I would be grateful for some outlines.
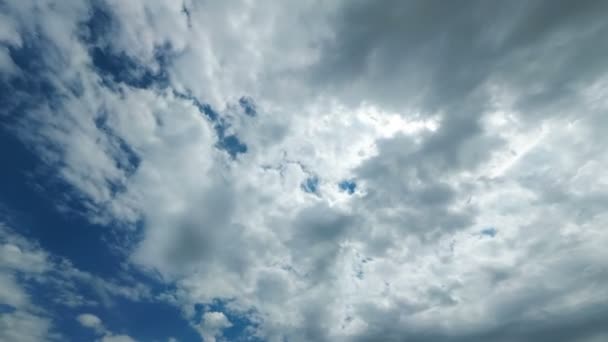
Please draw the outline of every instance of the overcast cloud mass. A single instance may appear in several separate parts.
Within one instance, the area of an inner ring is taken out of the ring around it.
[[[0,292],[0,341],[191,341],[220,342],[224,341],[583,342],[608,342],[608,2],[588,0],[443,1],[435,0],[237,1],[177,0],[0,0]]]

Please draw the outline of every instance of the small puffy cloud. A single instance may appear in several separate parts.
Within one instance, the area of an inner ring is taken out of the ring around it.
[[[100,318],[92,314],[85,313],[77,316],[77,319],[79,323],[85,327],[93,329],[97,332],[103,332],[105,329]]]
[[[98,341],[101,342],[136,342],[133,338],[127,335],[121,334],[114,334],[105,328],[100,318],[92,314],[84,313],[76,317],[77,321],[83,326],[92,329],[97,333],[102,335]]]
[[[34,274],[41,273],[48,270],[50,261],[48,259],[48,255],[42,250],[19,235],[13,233],[6,227],[0,223],[0,238],[2,242],[0,246],[0,258],[3,262],[2,267],[12,270],[25,272]]]
[[[221,312],[205,312],[202,317],[201,321],[197,328],[202,337],[205,342],[216,342],[218,338],[222,338],[222,332],[223,330],[232,326],[232,324],[225,315]]]

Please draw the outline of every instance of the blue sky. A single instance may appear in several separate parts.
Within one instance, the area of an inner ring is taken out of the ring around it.
[[[606,4],[592,1],[517,1],[498,4],[481,1],[310,1],[292,2],[119,0],[0,0],[0,269],[0,341],[203,342],[246,341],[401,341],[596,342],[608,340],[608,252],[608,198],[606,120],[608,89]]]
[[[15,139],[10,132],[3,130],[1,138],[2,153],[5,161],[1,171],[3,224],[18,227],[19,231],[14,228],[9,234],[22,236],[57,258],[66,258],[79,270],[88,272],[102,279],[114,279],[118,276],[133,277],[157,294],[169,290],[171,285],[161,283],[152,276],[133,270],[125,271],[121,264],[123,260],[121,253],[108,248],[108,244],[120,238],[109,233],[110,225],[93,224],[77,212],[63,212],[57,208],[54,198],[73,191],[69,186],[60,182],[49,173],[48,167],[21,142]],[[110,329],[128,334],[143,341],[164,341],[173,336],[181,341],[198,341],[198,335],[181,316],[179,309],[172,305],[151,298],[143,301],[122,298],[97,292],[94,284],[78,283],[74,294],[84,296],[87,301],[102,302],[102,304],[84,305],[74,309],[53,301],[59,293],[56,289],[34,282],[27,283],[28,292],[35,304],[48,310],[58,331],[69,340],[78,341],[95,340],[95,333],[77,323],[76,317],[83,313],[90,313],[104,318],[104,324]]]

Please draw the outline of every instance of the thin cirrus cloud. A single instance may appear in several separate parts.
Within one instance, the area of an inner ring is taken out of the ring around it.
[[[1,172],[1,249],[0,337],[13,340],[203,341],[600,341],[607,338],[608,298],[606,260],[608,192],[606,140],[607,85],[605,4],[595,1],[516,1],[507,3],[422,1],[311,1],[257,4],[246,1],[10,1],[0,2],[0,138],[6,165]]]

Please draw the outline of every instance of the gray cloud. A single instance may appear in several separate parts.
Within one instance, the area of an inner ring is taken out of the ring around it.
[[[334,19],[334,38],[325,42],[318,65],[320,80],[341,90],[351,91],[355,98],[376,101],[401,108],[415,102],[431,113],[437,110],[453,110],[450,106],[464,103],[487,81],[498,78],[529,90],[540,87],[540,92],[529,92],[522,100],[540,98],[541,94],[555,99],[559,89],[563,91],[585,79],[592,79],[604,66],[599,54],[581,54],[590,44],[601,50],[606,49],[599,40],[607,28],[601,19],[604,4],[593,1],[570,2],[536,1],[519,1],[492,5],[482,1],[469,1],[457,4],[438,1],[354,1],[345,3]]]

